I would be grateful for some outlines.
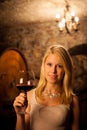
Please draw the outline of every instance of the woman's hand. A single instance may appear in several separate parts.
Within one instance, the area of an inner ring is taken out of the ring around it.
[[[14,108],[16,113],[19,114],[17,113],[21,113],[25,110],[23,109],[26,109],[26,103],[25,103],[27,99],[27,94],[25,93],[20,93],[15,99],[13,105]]]

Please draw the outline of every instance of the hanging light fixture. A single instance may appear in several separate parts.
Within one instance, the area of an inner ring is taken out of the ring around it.
[[[74,11],[71,11],[70,8],[69,2],[66,0],[65,1],[65,5],[64,14],[62,18],[61,19],[60,14],[56,14],[56,19],[58,26],[58,27],[61,32],[65,30],[68,32],[66,33],[71,33],[73,31],[77,31],[78,29],[79,21],[79,17],[76,16]]]

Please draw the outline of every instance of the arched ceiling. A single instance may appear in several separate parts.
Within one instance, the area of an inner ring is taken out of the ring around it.
[[[65,0],[60,0],[62,1],[58,0],[0,0],[0,23],[6,24],[7,23],[11,23],[9,24],[16,22],[35,22],[40,21],[38,22],[47,21],[51,21],[55,20],[56,13],[60,13],[62,14],[65,7]],[[87,0],[68,0],[70,4],[70,6],[74,11],[75,9],[76,15],[77,15],[81,18],[79,19],[87,19],[87,9],[86,4],[87,6]]]

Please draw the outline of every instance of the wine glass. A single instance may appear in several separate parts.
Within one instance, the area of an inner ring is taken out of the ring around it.
[[[20,70],[18,74],[16,86],[19,91],[20,89],[20,91],[25,93],[26,94],[27,94],[27,91],[29,91],[35,87],[35,75],[33,70],[27,71],[21,70],[21,72]],[[25,103],[25,105],[23,107],[23,111],[20,112],[20,114],[27,114],[27,112],[25,112],[25,111],[27,104],[27,96],[26,96]]]

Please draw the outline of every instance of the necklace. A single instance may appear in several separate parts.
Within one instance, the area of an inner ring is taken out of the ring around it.
[[[58,94],[54,93],[49,92],[51,91],[45,90],[44,91],[45,96],[47,96],[52,99],[55,98],[56,98],[60,97],[60,93],[56,93]]]

